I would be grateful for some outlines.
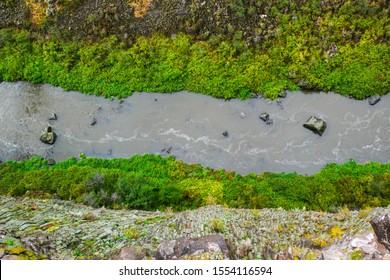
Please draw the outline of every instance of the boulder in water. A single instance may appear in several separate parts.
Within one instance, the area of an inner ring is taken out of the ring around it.
[[[326,122],[321,119],[314,116],[311,116],[305,124],[303,124],[304,127],[308,129],[321,136],[325,130],[327,126]]]
[[[265,122],[267,122],[269,119],[269,114],[265,112],[264,112],[260,114],[259,118]]]
[[[381,99],[379,95],[373,95],[375,96],[371,96],[368,101],[370,105],[374,105],[380,101]]]
[[[54,112],[50,115],[49,120],[57,120],[57,116]]]
[[[227,136],[229,135],[227,131],[225,131],[221,134],[225,137],[229,137]]]
[[[54,144],[56,140],[56,135],[52,130],[51,126],[48,126],[41,134],[40,139],[43,143],[48,144]]]
[[[269,114],[265,112],[264,112],[260,114],[259,118],[264,121],[267,125],[269,125],[273,124],[273,120],[269,118]]]
[[[92,119],[90,123],[91,126],[93,126],[97,123],[97,119],[95,117],[93,118]]]

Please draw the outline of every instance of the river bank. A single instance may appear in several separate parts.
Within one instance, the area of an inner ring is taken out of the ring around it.
[[[226,0],[222,1],[189,1],[173,0],[167,1],[83,0],[39,1],[8,0],[0,2],[1,17],[0,24],[0,81],[23,80],[38,83],[47,83],[67,89],[97,95],[126,97],[135,92],[172,92],[187,90],[226,99],[238,98],[247,99],[256,93],[274,99],[285,90],[309,89],[335,92],[361,100],[374,95],[383,95],[390,91],[389,52],[389,8],[385,1],[363,1],[356,3],[344,0],[314,1],[249,1]]]
[[[158,212],[109,210],[104,208],[96,209],[60,200],[38,200],[0,196],[0,258],[5,259],[165,259],[169,242],[178,238],[196,238],[208,236],[210,244],[214,244],[213,250],[203,249],[193,253],[190,244],[185,253],[176,257],[180,259],[332,259],[389,259],[389,252],[374,241],[374,234],[369,222],[375,216],[390,213],[390,208],[377,208],[358,212],[345,210],[338,213],[329,213],[298,210],[287,211],[279,209],[250,210],[244,209],[229,209],[218,206],[210,206],[191,211],[179,212]]]

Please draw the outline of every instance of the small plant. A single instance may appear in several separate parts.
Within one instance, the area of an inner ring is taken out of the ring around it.
[[[351,260],[362,260],[363,258],[363,254],[361,250],[355,250],[355,251],[351,253]]]
[[[330,235],[332,239],[339,239],[339,241],[342,237],[344,233],[338,226],[337,226],[330,228]]]
[[[124,236],[125,238],[130,240],[131,239],[137,239],[140,235],[140,233],[137,228],[133,227],[131,227],[129,228],[124,230]]]
[[[326,240],[322,238],[318,237],[314,239],[313,242],[313,246],[318,248],[322,248],[327,246],[328,244]]]
[[[14,245],[14,241],[12,240],[6,240],[6,244],[9,246],[10,246]]]
[[[212,222],[212,227],[214,231],[219,232],[223,232],[224,230],[224,221],[220,219],[213,219]]]

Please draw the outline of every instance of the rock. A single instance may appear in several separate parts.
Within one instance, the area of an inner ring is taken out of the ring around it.
[[[264,121],[267,125],[271,125],[273,124],[273,120],[269,118],[269,114],[265,112],[264,112],[260,114],[259,118]]]
[[[225,131],[221,134],[225,137],[229,137],[227,136],[229,135],[227,131]]]
[[[387,215],[378,216],[374,217],[370,222],[371,226],[372,226],[377,237],[380,243],[382,243],[389,251],[390,249],[390,214],[385,214]]]
[[[139,247],[126,246],[121,249],[118,255],[113,258],[116,260],[144,260],[147,254],[147,253],[146,249]]]
[[[321,136],[325,130],[327,126],[326,122],[319,118],[312,116],[311,116],[303,126],[308,129]]]
[[[1,258],[3,260],[19,260],[20,258],[16,255],[6,255]]]
[[[45,255],[49,257],[51,253],[51,250],[55,247],[52,243],[47,235],[41,232],[36,232],[35,234],[22,238],[21,240],[25,245],[27,250],[31,250],[32,251],[36,254],[41,254]]]
[[[97,119],[95,117],[93,118],[92,119],[90,123],[91,126],[93,126],[97,123]]]
[[[47,164],[47,165],[51,166],[57,163],[56,162],[54,159],[48,159]]]
[[[240,116],[243,120],[246,116],[245,113],[241,112],[240,115]]]
[[[286,98],[287,96],[287,92],[284,90],[283,90],[279,92],[278,95],[279,98]]]
[[[293,259],[293,255],[290,247],[287,251],[283,251],[279,252],[275,255],[275,260],[291,260]]]
[[[265,122],[267,122],[269,119],[269,114],[265,112],[264,112],[260,114],[259,118]]]
[[[343,249],[336,246],[338,245],[333,245],[327,249],[322,251],[322,259],[327,260],[345,260],[349,259],[349,256],[342,250]]]
[[[49,120],[57,120],[57,115],[53,112],[49,118]]]
[[[368,101],[370,105],[374,105],[380,101],[381,99],[379,95],[373,95],[375,96],[371,96]]]
[[[41,134],[40,139],[43,143],[48,144],[54,144],[56,140],[57,136],[52,130],[52,129],[49,125]]]
[[[229,254],[227,245],[225,241],[222,236],[214,235],[210,235],[197,238],[186,238],[182,237],[175,240],[167,241],[160,244],[157,248],[157,259],[163,259],[167,260],[172,259],[199,259],[203,258],[212,259],[229,259]]]

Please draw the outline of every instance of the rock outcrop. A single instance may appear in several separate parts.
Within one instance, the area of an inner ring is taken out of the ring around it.
[[[102,208],[97,209],[74,203],[55,199],[35,199],[0,196],[0,259],[163,259],[320,259],[390,259],[389,250],[377,241],[369,221],[377,216],[390,215],[390,208],[372,208],[361,217],[362,212],[352,211],[345,213],[329,213],[299,210],[265,209],[258,210],[240,209],[230,209],[219,206],[209,206],[190,211],[178,212],[154,212],[135,210],[114,210]],[[356,235],[358,231],[364,233]]]
[[[380,243],[382,243],[389,251],[390,249],[390,214],[375,217],[371,220],[371,224]]]
[[[327,126],[326,122],[321,119],[314,116],[311,116],[303,126],[308,129],[321,136],[324,132]]]

